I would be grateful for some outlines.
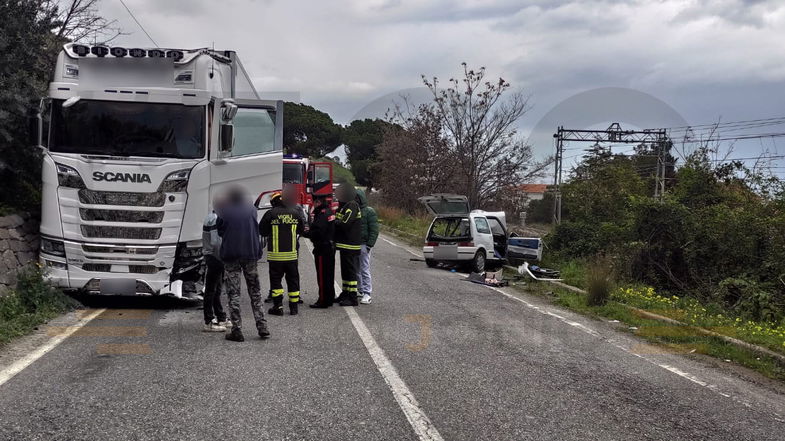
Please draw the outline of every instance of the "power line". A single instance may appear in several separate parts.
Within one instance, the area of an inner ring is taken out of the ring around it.
[[[139,27],[150,40],[153,44],[156,47],[160,47],[137,19],[125,3],[124,0],[119,0],[121,4],[122,4],[129,14]]]

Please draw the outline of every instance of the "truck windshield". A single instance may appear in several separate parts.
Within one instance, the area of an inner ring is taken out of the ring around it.
[[[303,180],[304,168],[302,164],[294,163],[283,163],[283,183],[294,184],[302,184]]]
[[[64,109],[62,100],[54,100],[52,108],[49,149],[55,152],[123,156],[169,157],[180,158],[200,158],[204,156],[205,111],[204,107],[175,104],[81,100],[72,106]]]

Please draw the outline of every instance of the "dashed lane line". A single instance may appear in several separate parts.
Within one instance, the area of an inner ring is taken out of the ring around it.
[[[74,325],[55,335],[45,343],[1,371],[0,372],[0,387],[19,373],[52,350],[74,333],[107,310],[105,309],[98,309],[84,316]]]

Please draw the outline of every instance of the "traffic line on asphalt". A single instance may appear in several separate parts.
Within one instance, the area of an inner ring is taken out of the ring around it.
[[[384,380],[392,392],[394,397],[419,439],[423,441],[443,441],[442,437],[436,428],[420,406],[413,394],[400,376],[392,363],[378,344],[353,307],[345,307],[344,309],[349,317],[351,322],[373,360]],[[341,289],[336,282],[336,288]]]
[[[98,309],[80,319],[76,325],[67,327],[66,331],[57,335],[52,337],[49,341],[15,362],[0,372],[0,387],[20,372],[45,355],[56,347],[72,334],[105,311],[105,309]]]
[[[391,245],[404,250],[418,258],[422,258],[422,255],[416,253],[412,251],[407,247],[397,244],[385,238],[380,236],[381,239]]]
[[[47,328],[47,335],[52,336],[56,336],[66,334],[81,337],[143,337],[147,335],[147,328],[140,326],[91,326],[87,327],[79,326],[53,326]]]
[[[414,395],[400,376],[392,363],[378,344],[366,326],[353,307],[344,307],[355,330],[366,348],[383,379],[390,389],[395,399],[418,438],[422,441],[443,441],[442,436],[419,404]],[[341,292],[341,287],[337,282],[333,281],[337,292]],[[308,250],[312,251],[311,245],[307,243]],[[396,246],[397,245],[382,238],[384,240]]]
[[[603,340],[626,353],[627,353],[688,380],[693,383],[708,389],[723,397],[728,398],[749,408],[752,407],[750,403],[732,395],[721,391],[718,386],[707,382],[694,375],[667,364],[661,363],[635,351],[635,346],[632,350],[610,339],[604,337],[598,332],[579,323],[571,321],[562,316],[530,303],[520,298],[495,287],[483,285],[490,289],[519,302],[545,315],[551,316],[588,334]]]

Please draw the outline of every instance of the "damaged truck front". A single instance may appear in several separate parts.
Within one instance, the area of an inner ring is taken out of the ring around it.
[[[63,288],[112,295],[145,295],[166,294],[178,297],[194,297],[198,291],[202,262],[201,241],[202,221],[210,209],[214,195],[233,185],[242,185],[252,196],[281,187],[282,101],[261,101],[234,51],[125,48],[68,44],[60,52],[48,96],[40,104],[37,144],[43,151],[41,245],[40,259],[53,283]]]

